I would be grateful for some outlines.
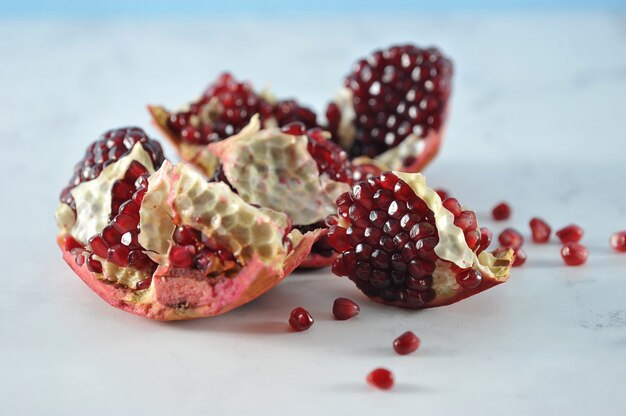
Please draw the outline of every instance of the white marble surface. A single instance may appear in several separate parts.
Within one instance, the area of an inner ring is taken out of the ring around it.
[[[405,16],[399,19],[338,17],[332,19],[280,18],[267,22],[220,19],[164,21],[1,21],[0,26],[0,141],[0,179],[2,186],[0,253],[3,275],[0,297],[0,400],[3,414],[154,414],[339,414],[390,414],[391,410],[417,414],[546,415],[623,415],[626,407],[626,256],[611,253],[607,241],[611,232],[626,228],[626,16],[613,13],[590,14]],[[588,265],[578,268],[563,267],[557,243],[542,247],[527,244],[528,264],[515,270],[509,282],[473,298],[445,308],[411,312],[371,304],[348,281],[332,277],[328,271],[295,274],[263,298],[222,317],[182,323],[154,323],[109,307],[76,278],[63,261],[54,243],[57,196],[87,144],[107,128],[136,123],[155,134],[143,106],[147,103],[178,104],[200,91],[220,70],[228,69],[259,84],[270,80],[278,96],[293,94],[321,110],[354,59],[374,47],[407,40],[440,45],[455,61],[457,69],[451,121],[443,152],[427,172],[431,184],[447,187],[496,231],[509,224],[526,231],[529,217],[540,214],[557,227],[576,221],[586,229],[585,244],[592,250]],[[349,296],[361,303],[362,314],[353,321],[334,322],[329,311],[337,296]],[[393,338],[409,328],[423,339],[423,347],[413,356],[397,357],[390,348]],[[398,386],[388,393],[366,387],[365,374],[381,365],[395,371]],[[288,313],[297,304],[307,307],[317,320],[305,334],[285,331]],[[495,225],[486,218],[489,208],[504,198],[516,209],[512,221]]]

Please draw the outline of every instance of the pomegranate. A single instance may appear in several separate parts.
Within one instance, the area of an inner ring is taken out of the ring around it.
[[[556,234],[560,241],[564,244],[572,242],[575,243],[579,242],[582,238],[584,231],[581,227],[575,224],[571,224],[557,231]]]
[[[335,210],[335,200],[342,193],[348,190],[352,181],[352,165],[343,151],[327,138],[326,134],[318,129],[307,130],[303,123],[292,123],[280,129],[276,128],[260,129],[260,118],[254,115],[249,125],[238,134],[225,140],[211,144],[206,148],[215,158],[223,178],[246,202],[286,213],[295,228],[303,232],[319,230],[319,238],[307,259],[302,263],[300,267],[319,267],[331,264],[338,253],[327,243],[325,235]]]
[[[319,236],[319,230],[304,234],[292,229],[286,215],[267,208],[258,208],[247,203],[224,183],[209,183],[188,164],[173,165],[163,159],[157,144],[138,130],[117,129],[125,134],[146,137],[128,144],[126,152],[109,150],[110,162],[105,161],[102,167],[62,193],[62,201],[55,213],[60,230],[57,241],[63,252],[64,259],[87,285],[110,304],[124,310],[153,319],[164,320],[188,319],[224,313],[257,297],[276,285],[306,257],[313,243]],[[101,158],[94,152],[102,139],[91,145],[82,164],[91,168]],[[114,133],[103,143],[115,150],[118,133]]]
[[[206,151],[206,145],[217,142],[240,132],[250,121],[255,114],[259,115],[261,125],[265,127],[282,126],[296,121],[301,122],[309,129],[317,126],[316,114],[309,109],[300,105],[294,100],[278,100],[268,92],[256,93],[250,83],[237,81],[230,73],[223,73],[207,88],[200,98],[174,113],[161,106],[147,106],[156,125],[177,149],[182,159],[188,161],[198,168],[208,177],[213,177],[216,166],[216,161],[211,153]]]
[[[512,211],[510,206],[505,202],[501,202],[492,209],[492,215],[494,219],[500,221],[505,220],[510,218],[511,214]]]
[[[578,243],[574,242],[569,242],[564,245],[561,250],[561,255],[566,265],[572,266],[576,266],[584,264],[587,260],[589,255],[588,249],[584,246]]]
[[[419,348],[421,342],[419,338],[411,331],[407,331],[393,341],[393,347],[397,354],[402,355],[406,355],[411,353],[415,351]]]
[[[489,253],[481,250],[481,236],[474,212],[462,209],[457,200],[450,198],[442,202],[438,194],[427,186],[422,175],[397,172],[387,172],[378,177],[357,183],[337,199],[337,224],[332,226],[328,233],[328,243],[341,254],[331,268],[336,275],[349,277],[361,291],[377,302],[408,308],[420,308],[447,305],[466,298],[507,280],[514,255],[513,250],[502,249]]]
[[[545,221],[540,218],[535,217],[530,220],[529,225],[531,229],[532,238],[535,243],[546,243],[549,241],[551,233],[551,228]]]
[[[340,297],[335,300],[333,306],[333,315],[336,320],[347,320],[352,318],[358,315],[360,311],[360,308],[358,304],[348,298]]]
[[[618,252],[626,252],[626,231],[620,231],[622,232],[617,232],[612,235],[610,239],[610,244],[613,249]]]
[[[434,158],[438,151],[443,134],[449,99],[451,91],[452,63],[435,48],[423,49],[413,45],[400,45],[376,51],[356,63],[353,70],[345,79],[344,85],[326,111],[329,130],[337,142],[354,158],[361,157],[372,158],[389,169],[419,172]]]
[[[314,322],[313,318],[307,310],[301,307],[297,307],[290,313],[289,323],[293,330],[300,332],[301,331],[308,330],[312,326]]]
[[[512,228],[507,228],[503,230],[499,236],[499,242],[503,247],[507,247],[515,249],[521,247],[524,241],[523,236],[519,232]]]
[[[371,385],[375,387],[380,389],[387,390],[392,388],[394,383],[394,377],[392,372],[387,369],[383,368],[377,368],[368,374],[367,378],[367,382]]]

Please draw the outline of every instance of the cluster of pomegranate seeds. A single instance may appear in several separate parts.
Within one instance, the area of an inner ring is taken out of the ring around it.
[[[584,264],[587,260],[589,255],[588,249],[584,246],[576,242],[569,242],[564,245],[561,250],[561,255],[565,263],[570,266],[576,266]]]
[[[328,238],[330,245],[343,254],[333,264],[332,269],[335,274],[348,277],[368,296],[381,298],[387,302],[399,301],[410,307],[419,307],[434,299],[435,295],[432,285],[437,255],[433,252],[438,240],[433,213],[405,182],[392,173],[384,173],[379,177],[355,184],[350,192],[342,194],[337,200],[339,216],[351,224],[347,229],[337,226],[330,227]]]
[[[560,241],[564,244],[572,242],[576,243],[580,241],[584,233],[583,229],[577,225],[571,224],[557,231],[556,234]]]
[[[521,247],[524,241],[523,236],[519,232],[512,228],[507,228],[502,231],[498,238],[500,245],[504,247],[516,249]]]
[[[247,82],[239,82],[230,73],[224,73],[212,84],[208,88],[199,100],[190,104],[185,110],[172,114],[168,121],[168,128],[178,136],[184,142],[201,145],[215,142],[235,134],[248,124],[253,115],[259,114],[262,123],[274,117],[280,126],[296,121],[302,122],[309,128],[317,126],[315,113],[291,100],[280,101],[273,105],[254,92],[252,86]]]
[[[494,219],[499,221],[509,219],[512,211],[510,206],[506,202],[502,202],[498,204],[492,209],[492,215]]]
[[[392,372],[384,368],[378,368],[370,372],[367,376],[367,382],[371,385],[375,387],[380,389],[387,390],[392,388],[394,383],[394,377]]]
[[[158,169],[165,159],[160,144],[156,141],[149,138],[143,130],[137,127],[126,127],[107,131],[88,147],[84,157],[74,168],[74,174],[68,185],[63,190],[60,197],[60,201],[67,204],[75,210],[75,204],[71,195],[70,191],[80,183],[92,180],[98,177],[104,168],[130,153],[136,143],[141,143],[144,149],[150,156],[154,168]]]
[[[552,230],[550,226],[543,220],[541,218],[535,217],[530,220],[529,224],[533,241],[540,244],[546,243],[549,241]]]
[[[355,141],[349,152],[352,157],[362,155],[373,157],[397,145],[411,134],[423,137],[432,129],[438,131],[442,125],[445,109],[451,90],[452,63],[435,48],[422,49],[412,45],[404,45],[376,51],[368,57],[357,62],[352,73],[345,79],[345,85],[353,94],[353,104],[356,117],[353,122],[356,129]],[[328,106],[326,114],[329,129],[336,139],[341,117],[341,109],[333,103]]]
[[[358,315],[360,311],[360,308],[358,304],[348,298],[340,297],[335,300],[333,304],[333,315],[336,320],[347,320],[352,318]]]
[[[314,324],[314,320],[310,313],[305,309],[301,307],[297,307],[290,313],[289,323],[292,329],[299,332],[302,331],[307,330]]]
[[[464,233],[466,242],[471,250],[478,250],[479,253],[483,245],[486,244],[485,248],[488,246],[491,240],[491,234],[489,230],[485,228],[478,229],[478,225],[475,213],[469,210],[463,210],[457,199],[449,197],[443,201],[443,206],[454,215],[454,225],[462,229]]]
[[[169,254],[169,260],[172,267],[199,270],[206,275],[210,275],[214,272],[220,274],[226,274],[230,271],[238,270],[240,267],[236,259],[230,251],[220,248],[216,248],[214,244],[203,234],[198,230],[189,226],[181,225],[176,227],[172,237],[174,244],[171,248]]]
[[[620,231],[622,232],[617,232],[612,235],[610,239],[610,244],[613,249],[618,252],[626,252],[626,231]]]
[[[314,128],[307,131],[304,123],[300,122],[293,122],[288,124],[281,129],[284,133],[292,135],[306,135],[308,140],[307,149],[317,164],[320,174],[326,173],[332,179],[340,182],[351,183],[353,176],[352,165],[347,154],[341,148],[331,141],[327,139],[323,130],[319,128]]]
[[[148,171],[139,161],[132,161],[123,178],[114,183],[112,189],[111,215],[112,219],[108,225],[98,234],[90,238],[89,244],[92,254],[89,255],[87,266],[93,272],[102,273],[101,263],[93,257],[94,254],[121,267],[132,267],[138,270],[153,270],[157,265],[144,253],[144,249],[138,242],[139,228],[139,211],[148,183]]]
[[[402,355],[406,355],[411,353],[415,351],[419,348],[421,342],[419,338],[411,331],[407,331],[393,341],[393,347],[397,354]]]

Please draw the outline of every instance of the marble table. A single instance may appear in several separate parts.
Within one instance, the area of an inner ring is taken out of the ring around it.
[[[626,14],[598,13],[511,14],[300,17],[269,19],[215,17],[169,20],[3,20],[0,26],[0,141],[1,221],[0,254],[4,280],[0,294],[0,399],[3,414],[127,415],[132,414],[381,414],[580,415],[623,415],[626,410],[626,256],[610,252],[608,235],[626,227]],[[355,58],[376,47],[403,41],[440,45],[454,59],[456,68],[452,115],[440,157],[426,171],[430,184],[447,188],[466,205],[477,209],[480,221],[497,232],[509,225],[528,233],[527,221],[538,214],[557,228],[575,221],[587,230],[583,241],[592,252],[588,264],[580,268],[564,268],[556,242],[543,247],[527,243],[528,262],[503,285],[449,307],[413,312],[373,304],[359,294],[347,279],[335,278],[326,270],[295,274],[265,296],[225,316],[189,322],[157,324],[108,307],[68,270],[54,243],[57,196],[87,144],[107,128],[137,123],[156,136],[144,107],[148,103],[178,104],[197,94],[220,70],[228,69],[260,86],[269,81],[277,96],[294,95],[321,111]],[[391,392],[376,391],[365,385],[365,375],[378,365],[393,369],[398,384]],[[363,312],[353,321],[335,322],[330,313],[333,300],[342,295],[358,300]],[[410,356],[396,356],[391,348],[392,339],[409,328],[422,338],[422,349]],[[308,307],[317,322],[305,333],[289,333],[285,322],[293,306]],[[511,221],[493,224],[489,209],[503,199],[515,208]]]

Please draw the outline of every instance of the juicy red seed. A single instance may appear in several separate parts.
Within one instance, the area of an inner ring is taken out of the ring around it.
[[[491,242],[493,236],[491,231],[487,228],[486,227],[482,227],[481,226],[480,231],[481,236],[479,249],[476,251],[479,253],[487,249],[489,246]]]
[[[300,122],[294,122],[286,125],[281,128],[281,131],[286,134],[300,136],[305,134],[306,130],[304,123]]]
[[[540,218],[535,217],[530,220],[529,225],[531,230],[532,238],[535,243],[545,243],[549,241],[551,233],[551,228],[545,221]]]
[[[333,306],[333,316],[338,320],[347,320],[352,318],[358,315],[360,311],[359,305],[353,301],[347,298],[340,297],[335,300]]]
[[[151,276],[150,278],[144,279],[140,281],[136,284],[136,290],[144,290],[149,288],[151,284],[152,280]]]
[[[527,255],[526,254],[521,247],[519,248],[513,249],[515,253],[515,259],[512,265],[512,267],[517,267],[521,266],[525,263],[527,259]]]
[[[311,129],[307,133],[308,144],[306,148],[316,162],[320,174],[326,173],[333,180],[346,183],[351,183],[354,176],[352,164],[347,154],[337,145],[325,137],[321,129]]]
[[[183,268],[191,268],[194,263],[195,254],[195,250],[194,246],[180,246],[176,245],[171,248],[169,255],[170,262],[174,267]]]
[[[462,288],[467,289],[473,289],[477,287],[481,284],[482,280],[482,274],[477,270],[473,269],[469,269],[456,275],[456,281]]]
[[[113,246],[108,249],[107,260],[117,265],[125,267],[129,265],[128,258],[130,253],[128,247],[122,244],[118,244]]]
[[[504,220],[508,219],[511,215],[511,207],[505,202],[501,202],[493,208],[492,213],[493,218],[496,220]]]
[[[507,228],[501,232],[498,238],[500,243],[502,247],[517,248],[521,247],[524,241],[523,236],[517,231],[511,228]]]
[[[406,355],[411,353],[415,351],[419,348],[421,342],[419,338],[411,331],[407,331],[393,341],[393,347],[396,352],[401,355]]]
[[[447,190],[440,188],[435,189],[435,191],[438,194],[442,201],[444,201],[450,197],[449,193]]]
[[[297,307],[292,311],[290,315],[289,322],[290,326],[296,331],[303,331],[308,329],[314,324],[314,319],[308,311],[301,307]]]
[[[610,244],[612,248],[616,251],[621,252],[626,252],[626,231],[620,231],[622,232],[617,232],[612,235],[610,239]]]
[[[465,232],[477,229],[477,222],[476,217],[474,212],[470,211],[462,211],[455,219],[454,224],[460,228]]]
[[[463,210],[460,204],[456,198],[447,198],[447,199],[443,201],[443,206],[449,211],[456,217],[460,215]]]
[[[394,383],[394,377],[392,372],[384,368],[378,368],[370,372],[367,376],[367,382],[371,385],[380,389],[387,390],[392,388]]]
[[[88,270],[92,272],[98,273],[102,273],[103,270],[101,262],[97,260],[93,257],[93,254],[90,254],[86,262]]]
[[[102,258],[107,258],[108,251],[108,247],[106,243],[101,236],[94,236],[89,240],[89,244],[91,251],[97,255]]]
[[[560,241],[564,244],[572,242],[576,243],[580,241],[584,233],[583,229],[577,225],[571,224],[557,231],[556,234]]]
[[[584,264],[587,260],[589,255],[588,249],[584,246],[575,242],[571,242],[564,245],[561,250],[561,255],[565,263],[570,266],[575,266]]]
[[[173,237],[174,242],[180,245],[193,245],[200,241],[201,237],[200,232],[188,226],[177,226],[174,232]]]
[[[64,250],[66,251],[70,251],[75,248],[83,248],[83,245],[75,239],[70,235],[66,235],[63,240]]]
[[[410,135],[425,137],[431,130],[438,131],[443,124],[446,105],[451,91],[452,63],[435,49],[424,49],[411,45],[398,45],[388,49],[375,51],[368,57],[358,61],[353,72],[346,78],[344,84],[352,93],[352,105],[355,116],[353,122],[355,135],[352,146],[348,151],[353,157],[363,155],[372,157],[396,146]],[[342,117],[342,108],[333,103],[328,106],[327,113],[328,127],[335,140],[345,139],[340,128]],[[411,154],[404,163],[412,163],[416,158]]]

